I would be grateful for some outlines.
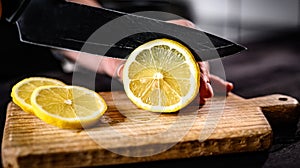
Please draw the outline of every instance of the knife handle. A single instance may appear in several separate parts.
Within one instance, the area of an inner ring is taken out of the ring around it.
[[[18,19],[22,12],[25,8],[26,7],[30,0],[0,0],[1,5],[0,14],[1,12],[0,17],[2,17],[6,19],[6,20],[10,22],[14,22]]]

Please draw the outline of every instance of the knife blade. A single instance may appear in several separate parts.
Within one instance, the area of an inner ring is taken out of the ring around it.
[[[159,38],[168,38],[176,40],[186,45],[193,53],[197,61],[205,61],[220,58],[238,53],[246,49],[246,47],[207,32],[170,23],[160,20],[135,14],[131,14],[104,8],[99,8],[68,2],[61,0],[7,0],[3,2],[3,14],[7,8],[6,16],[7,20],[17,25],[19,32],[20,41],[27,43],[54,48],[78,51],[99,55],[117,58],[125,58],[136,48],[140,45],[148,41]],[[14,8],[7,9],[10,5]]]

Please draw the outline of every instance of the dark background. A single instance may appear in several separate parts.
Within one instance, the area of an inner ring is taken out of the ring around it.
[[[285,1],[273,0],[269,0],[261,1],[255,0],[251,3],[241,0],[223,1],[192,0],[188,1],[169,1],[161,3],[157,0],[154,6],[145,1],[140,1],[139,5],[130,1],[122,1],[118,2],[110,1],[104,1],[106,6],[112,8],[128,12],[150,10],[156,9],[177,14],[195,22],[199,28],[232,40],[246,46],[248,50],[228,57],[221,60],[223,64],[226,76],[226,79],[234,83],[234,93],[245,98],[249,98],[278,93],[288,95],[300,100],[300,29],[300,16],[299,12],[300,4],[298,0]],[[18,33],[15,25],[10,24],[3,20],[0,20],[0,54],[1,58],[0,65],[0,110],[1,138],[5,122],[6,106],[10,99],[10,89],[16,82],[26,77],[39,75],[57,78],[67,83],[71,83],[72,74],[63,72],[59,60],[54,57],[48,48],[34,46],[22,43],[18,41]],[[165,161],[142,164],[124,165],[126,167],[183,167],[190,164],[194,167],[222,167],[226,166],[235,167],[300,167],[300,122],[287,124],[274,128],[274,141],[270,150],[263,152],[246,153],[212,157],[206,157],[169,161]],[[99,75],[99,79],[106,81],[106,85],[98,87],[98,91],[104,91],[109,90],[110,78]]]

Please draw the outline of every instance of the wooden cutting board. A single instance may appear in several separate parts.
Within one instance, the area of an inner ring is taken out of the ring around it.
[[[268,150],[272,142],[272,129],[265,115],[272,121],[289,121],[299,116],[294,112],[299,103],[294,98],[283,95],[272,95],[250,99],[245,99],[231,93],[226,97],[216,96],[208,101],[206,105],[200,107],[195,103],[177,113],[167,114],[152,113],[138,109],[132,104],[123,92],[103,92],[98,94],[103,96],[109,107],[99,123],[92,127],[81,130],[60,129],[45,123],[36,117],[23,111],[11,101],[8,106],[2,146],[2,158],[4,167],[77,167],[111,165],[162,160],[186,158],[211,155],[218,155],[230,153],[258,151]]]

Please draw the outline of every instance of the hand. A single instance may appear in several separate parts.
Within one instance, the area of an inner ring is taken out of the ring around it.
[[[232,91],[234,86],[233,85],[233,84],[222,79],[221,78],[214,75],[210,74],[209,69],[209,64],[206,62],[198,62],[200,69],[201,74],[200,83],[200,91],[199,89],[200,97],[200,102],[199,102],[201,105],[205,104],[207,98],[209,98],[213,97],[215,90],[215,93],[221,93],[225,91],[227,95],[227,93]],[[176,20],[171,20],[167,22],[171,23],[188,27],[192,28],[196,28],[196,26],[191,22],[187,20],[183,19],[180,19]],[[213,91],[212,85],[213,83],[214,89]]]
[[[52,51],[60,55],[62,55],[70,60],[71,60],[92,71],[96,72],[100,74],[105,74],[111,77],[119,79],[121,82],[122,78],[122,71],[125,61],[124,59],[120,59],[107,57],[96,55],[86,53],[82,53],[77,51],[64,50],[60,49],[52,49]]]
[[[206,101],[207,98],[209,98],[213,97],[214,93],[220,93],[224,94],[224,92],[227,94],[233,90],[233,84],[224,80],[217,76],[209,73],[209,66],[208,62],[198,62],[200,69],[201,74],[200,83],[200,89],[199,91],[200,95],[200,99],[199,103],[200,105],[204,105]],[[213,85],[214,87],[211,86]]]

